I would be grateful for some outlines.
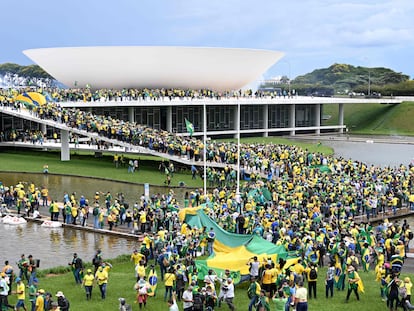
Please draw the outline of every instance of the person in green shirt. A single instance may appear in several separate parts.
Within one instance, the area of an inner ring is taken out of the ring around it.
[[[258,298],[258,302],[256,304],[256,310],[259,311],[270,311],[270,307],[268,299],[266,296],[266,292],[265,290],[261,290]]]
[[[287,300],[288,302],[288,298],[286,297],[285,296],[283,291],[281,290],[277,291],[272,298],[275,308],[274,310],[277,311],[285,311]]]
[[[253,306],[256,304],[259,298],[261,289],[260,284],[257,282],[255,277],[251,277],[250,280],[251,281],[247,291],[248,296],[250,300],[250,302],[248,308],[249,311],[252,311]]]
[[[23,253],[21,256],[21,258],[18,262],[18,266],[20,270],[19,277],[21,278],[25,277],[28,282],[29,280],[28,273],[29,261],[25,256]]]
[[[29,300],[31,304],[31,310],[33,310],[35,309],[35,305],[37,296],[38,286],[38,280],[39,279],[35,278],[32,280],[32,284],[29,287]]]

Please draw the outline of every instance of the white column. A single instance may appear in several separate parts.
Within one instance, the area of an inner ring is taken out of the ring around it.
[[[69,131],[65,130],[61,130],[61,161],[69,161],[70,159],[70,155],[69,138]]]
[[[269,106],[270,105],[266,104],[262,107],[264,108],[263,115],[264,126],[263,137],[268,137],[268,114]]]
[[[130,123],[131,121],[131,123],[135,122],[135,108],[133,107],[128,107],[128,118]]]
[[[342,103],[340,103],[339,105],[338,120],[340,126],[344,125],[344,104]],[[341,134],[345,131],[343,130],[345,129],[341,128],[340,127],[339,131]]]
[[[240,131],[240,111],[241,107],[239,101],[238,104],[236,106],[236,112],[234,116],[235,117],[235,121],[234,119],[236,134],[235,132],[234,138],[238,138],[238,134]]]
[[[167,106],[166,126],[166,128],[167,126],[166,131],[171,132],[172,132],[172,108],[171,106]]]
[[[237,200],[239,200],[240,194],[240,109],[240,101],[238,101],[237,110],[237,183],[236,194]]]
[[[295,118],[295,104],[291,104],[290,107],[290,114],[289,127],[292,128],[293,128],[290,132],[290,134],[291,136],[295,136],[295,129],[296,125]]]
[[[321,104],[316,104],[315,107],[315,126],[317,127],[315,133],[318,135],[320,135],[321,118],[320,113],[321,115]]]
[[[40,126],[42,134],[46,136],[47,132],[47,129],[46,124],[41,123]]]

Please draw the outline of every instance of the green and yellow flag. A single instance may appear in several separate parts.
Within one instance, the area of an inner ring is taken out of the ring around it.
[[[194,132],[194,127],[192,123],[186,119],[185,118],[186,129],[187,131],[190,135],[191,138]]]

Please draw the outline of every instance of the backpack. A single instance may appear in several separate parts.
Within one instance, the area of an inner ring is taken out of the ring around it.
[[[197,294],[193,295],[193,308],[198,310],[202,310],[203,306],[203,301],[202,297],[200,293],[195,293]]]
[[[411,241],[414,237],[413,231],[412,233],[411,230],[408,234],[409,241],[410,239]]]
[[[99,212],[99,208],[95,207],[93,210],[93,216],[98,216]]]
[[[312,267],[309,274],[309,279],[312,280],[316,280],[318,275],[317,276],[317,272],[315,268],[313,267]]]

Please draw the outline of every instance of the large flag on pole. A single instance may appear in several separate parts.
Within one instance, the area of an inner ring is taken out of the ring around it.
[[[187,131],[190,135],[191,138],[194,132],[194,127],[192,123],[185,118],[185,122]]]

